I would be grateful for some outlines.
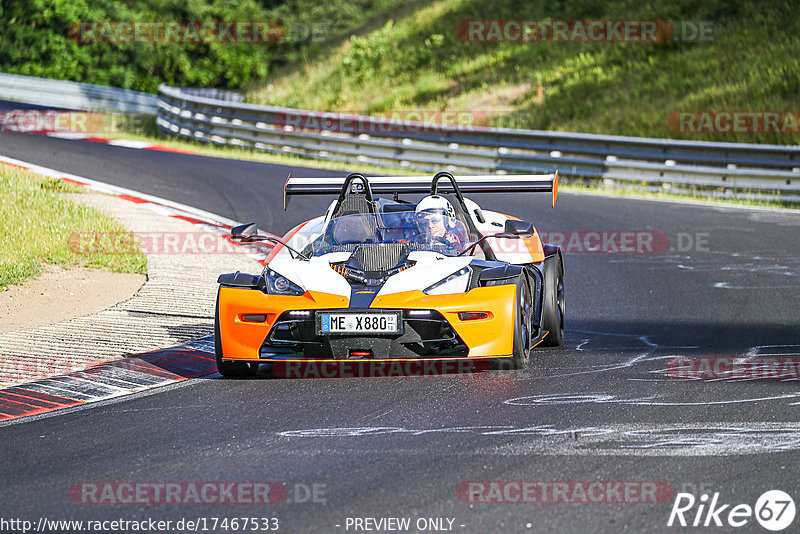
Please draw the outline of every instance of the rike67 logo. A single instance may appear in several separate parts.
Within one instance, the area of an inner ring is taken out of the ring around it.
[[[709,501],[709,494],[702,494],[698,500],[692,493],[677,493],[668,521],[666,526],[717,527],[728,527],[739,528],[751,523],[753,518],[764,528],[771,531],[781,531],[792,525],[796,512],[795,504],[791,496],[780,490],[771,490],[762,494],[756,501],[755,506],[743,503],[734,505],[720,502],[720,494],[716,491]]]

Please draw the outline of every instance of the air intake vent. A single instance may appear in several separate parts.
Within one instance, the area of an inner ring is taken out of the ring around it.
[[[398,243],[389,243],[387,244],[362,244],[354,251],[353,256],[358,263],[362,266],[365,271],[387,271],[397,266],[401,261],[405,260],[409,253],[408,247],[404,244]]]

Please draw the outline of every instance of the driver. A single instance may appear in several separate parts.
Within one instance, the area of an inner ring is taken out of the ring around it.
[[[424,198],[419,202],[416,208],[416,219],[418,228],[422,235],[432,241],[441,241],[451,248],[461,250],[466,242],[467,237],[463,225],[459,223],[453,205],[445,198],[438,195],[432,195]]]

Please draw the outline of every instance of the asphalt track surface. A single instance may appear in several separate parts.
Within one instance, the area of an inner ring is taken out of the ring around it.
[[[473,503],[456,489],[465,481],[652,481],[695,494],[719,492],[719,503],[753,505],[764,491],[778,489],[800,499],[800,393],[797,380],[684,380],[664,371],[674,357],[800,356],[800,215],[795,213],[563,193],[553,211],[547,195],[476,195],[479,204],[532,220],[541,231],[648,231],[670,243],[651,253],[566,253],[567,324],[563,348],[537,349],[526,371],[441,377],[277,380],[263,376],[245,380],[224,380],[214,375],[105,404],[0,428],[3,518],[98,519],[277,517],[284,532],[355,532],[347,517],[406,517],[451,519],[454,532],[621,532],[708,531],[767,532],[751,517],[742,528],[666,528],[675,497],[672,492],[656,503]],[[330,199],[294,199],[287,214],[281,211],[281,190],[288,171],[309,176],[340,173],[132,149],[28,135],[0,135],[0,154],[188,204],[278,233],[321,211]],[[268,504],[83,504],[70,498],[69,487],[79,482],[190,482],[195,481],[284,482],[291,501],[303,501],[294,488],[322,484],[326,493],[315,502]],[[693,522],[697,505],[684,517]],[[785,532],[797,531],[798,519]]]

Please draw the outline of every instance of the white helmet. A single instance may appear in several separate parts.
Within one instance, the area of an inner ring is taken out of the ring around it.
[[[455,228],[457,219],[455,210],[451,203],[444,197],[437,195],[431,195],[422,199],[417,205],[415,210],[419,221],[424,217],[430,214],[440,214],[444,219],[445,224],[447,228],[451,229]]]

